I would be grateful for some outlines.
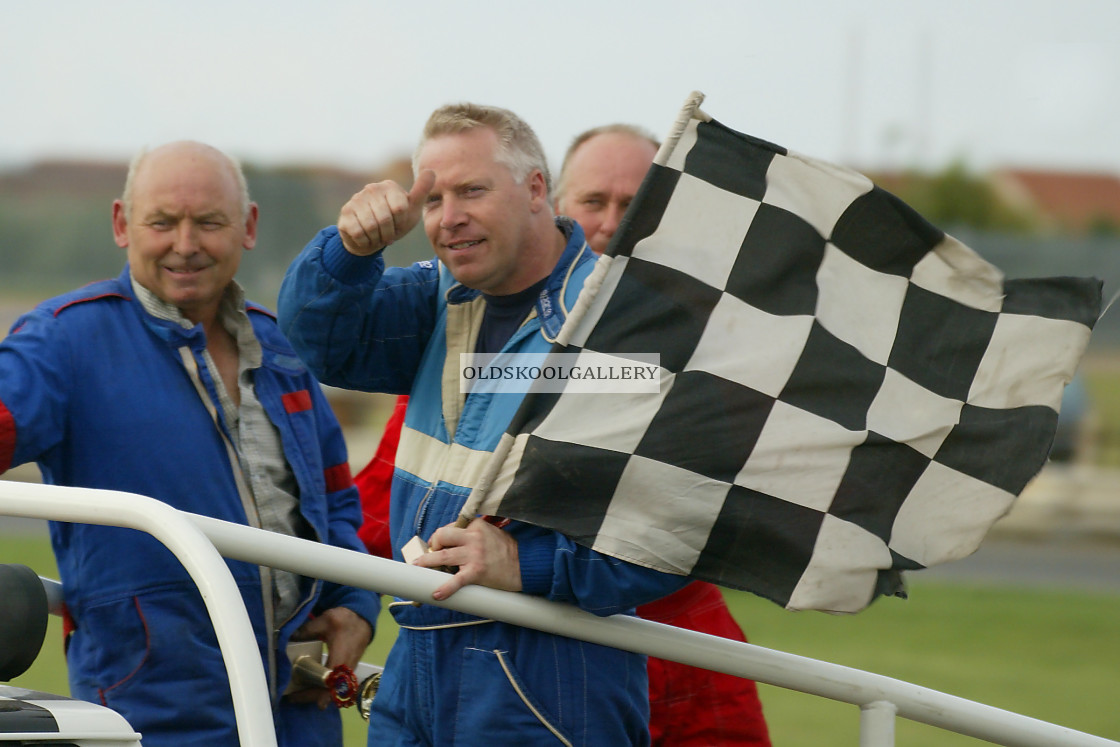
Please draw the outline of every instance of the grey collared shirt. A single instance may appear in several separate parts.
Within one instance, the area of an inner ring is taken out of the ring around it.
[[[258,516],[260,528],[291,536],[308,536],[310,531],[299,512],[298,488],[294,475],[285,458],[278,428],[269,419],[255,393],[253,378],[262,361],[262,349],[253,332],[245,307],[243,290],[233,281],[222,299],[218,317],[221,324],[236,339],[239,355],[238,378],[240,406],[235,405],[209,352],[204,350],[203,358],[218,395],[217,405],[222,413],[230,439],[240,462],[237,466],[242,471]],[[273,571],[273,600],[277,627],[290,617],[298,607],[300,596],[300,577],[292,572]],[[177,307],[164,301],[132,278],[132,287],[143,308],[152,316],[179,324],[186,329],[194,328],[194,323],[184,317]]]

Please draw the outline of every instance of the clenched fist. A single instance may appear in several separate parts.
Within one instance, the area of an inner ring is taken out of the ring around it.
[[[400,185],[392,181],[384,181],[367,185],[350,199],[342,209],[337,223],[341,240],[346,250],[355,255],[364,256],[374,254],[405,235],[419,222],[425,201],[435,182],[435,173],[430,170],[420,172],[410,191],[406,191]]]

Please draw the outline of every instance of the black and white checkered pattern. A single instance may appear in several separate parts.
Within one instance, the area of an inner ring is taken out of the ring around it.
[[[591,278],[557,350],[661,354],[661,395],[530,394],[501,444],[493,470],[477,493],[482,511],[550,527],[611,556],[759,594],[789,608],[858,612],[879,593],[890,592],[899,572],[968,556],[1042,466],[1053,438],[1062,391],[1077,366],[1100,308],[1100,281],[1074,278],[1007,281],[998,270],[863,176],[732,131],[695,109],[679,136],[664,146],[606,256]]]
[[[17,686],[0,684],[0,743],[67,745],[113,745],[117,747],[140,747],[140,736],[121,715],[107,707],[71,698],[22,688]],[[32,734],[41,735],[41,739],[31,738]]]

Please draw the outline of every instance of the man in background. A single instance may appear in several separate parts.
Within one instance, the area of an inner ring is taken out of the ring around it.
[[[156,498],[177,509],[358,550],[359,501],[350,478],[342,433],[318,385],[280,334],[272,314],[246,301],[234,278],[243,252],[255,246],[258,209],[250,200],[240,166],[216,149],[196,142],[175,142],[138,155],[130,167],[123,194],[112,206],[113,235],[128,257],[119,278],[98,282],[43,303],[19,319],[0,345],[0,470],[36,460],[46,483],[135,493]],[[71,695],[116,709],[152,745],[236,744],[238,732],[225,665],[199,590],[174,555],[148,534],[116,527],[54,522],[49,526],[67,607],[67,658]],[[268,678],[279,745],[341,745],[341,721],[325,689],[282,698],[292,671],[284,650],[290,639],[323,639],[329,647],[328,666],[355,666],[371,638],[379,604],[373,593],[232,560],[228,563],[244,598]]]
[[[755,681],[650,657],[648,661],[651,713],[650,728],[653,745],[682,747],[706,745],[770,745]],[[575,137],[565,156],[555,194],[556,213],[575,219],[583,228],[589,244],[600,255],[608,246],[660,147],[655,138],[639,128],[624,124],[614,124],[591,129]],[[637,613],[646,619],[744,642],[747,639],[731,615],[718,586],[696,580],[668,597],[639,607]]]

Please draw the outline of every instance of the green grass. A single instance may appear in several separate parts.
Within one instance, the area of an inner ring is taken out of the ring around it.
[[[1093,461],[1103,466],[1114,467],[1120,466],[1120,362],[1115,355],[1084,362],[1083,368],[1084,377],[1095,419],[1096,438],[1093,447]]]
[[[855,616],[789,612],[747,593],[727,593],[731,609],[754,644],[860,669],[1112,739],[1120,739],[1120,715],[1115,706],[1120,644],[1114,625],[1120,614],[1120,596],[912,582],[910,600],[882,599]],[[764,709],[776,746],[858,745],[859,708],[761,684]],[[897,725],[897,743],[906,747],[948,747],[986,744],[980,741],[899,718]]]
[[[1120,595],[1010,589],[920,582],[920,575],[911,577],[911,600],[881,599],[859,615],[847,616],[789,612],[750,594],[730,592],[726,595],[733,612],[755,644],[880,674],[1108,738],[1120,740],[1120,711],[1115,706],[1115,694],[1120,675],[1120,639],[1114,628],[1120,617]],[[768,685],[760,685],[765,714],[777,747],[813,747],[858,744],[859,708]],[[67,693],[58,621],[53,619],[43,653],[32,669],[14,682],[22,687]],[[0,537],[0,562],[22,562],[44,575],[56,574],[47,542],[39,537]],[[965,747],[986,743],[899,718],[896,742],[902,747]],[[365,660],[382,663],[395,629],[383,611],[378,637]],[[344,714],[347,746],[365,745],[365,723],[352,710]]]

